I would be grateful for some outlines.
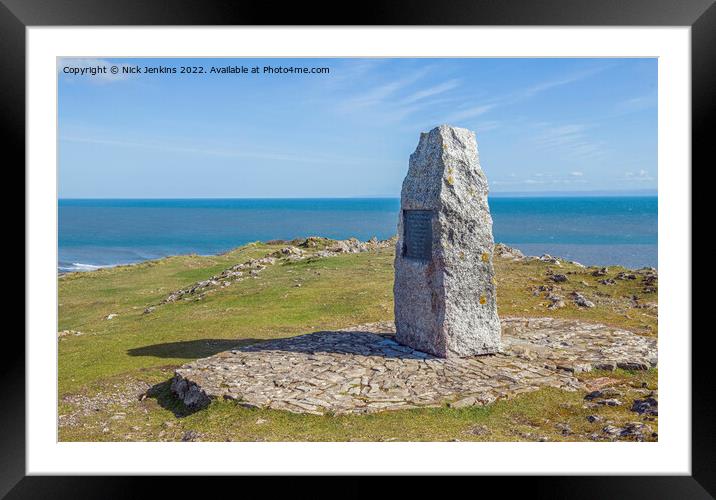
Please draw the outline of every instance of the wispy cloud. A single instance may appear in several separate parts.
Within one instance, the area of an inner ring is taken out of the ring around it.
[[[488,112],[497,106],[497,104],[486,104],[478,105],[468,108],[457,111],[454,113],[447,116],[443,121],[450,123],[454,122],[458,122],[462,120],[473,118],[480,116]]]
[[[402,100],[400,104],[408,104],[430,97],[445,93],[459,86],[460,81],[456,79],[453,79],[431,87],[417,91]]]
[[[594,158],[601,156],[605,151],[605,145],[600,141],[593,140],[587,133],[588,127],[583,124],[573,124],[559,125],[539,124],[538,127],[542,130],[533,138],[533,142],[541,149],[554,151],[561,155],[579,159]]]
[[[627,99],[617,104],[616,108],[618,112],[625,113],[634,112],[656,107],[657,103],[657,93],[655,89],[643,95]]]
[[[648,171],[644,169],[641,169],[635,172],[633,171],[625,171],[624,178],[631,181],[642,182],[653,181],[654,179]]]
[[[558,87],[570,84],[586,79],[607,69],[609,65],[604,65],[560,76],[534,84],[525,88],[516,90],[510,93],[492,98],[487,102],[479,103],[475,103],[446,116],[443,121],[451,123],[471,119],[482,115],[494,110],[499,107],[518,103],[525,100],[535,97],[539,94]]]
[[[202,145],[190,146],[159,142],[152,142],[132,141],[87,137],[69,137],[61,137],[61,141],[80,143],[106,145],[126,148],[145,149],[175,153],[183,153],[210,156],[256,159],[292,162],[329,164],[344,163],[349,164],[364,163],[368,159],[288,154],[277,152],[256,151],[237,149],[228,149],[207,147]]]
[[[595,75],[604,71],[610,67],[610,65],[603,65],[560,76],[534,84],[514,94],[514,99],[522,99],[529,98],[546,91],[562,86],[580,81]]]
[[[424,77],[428,72],[430,68],[422,68],[402,78],[383,83],[376,86],[364,93],[356,95],[344,101],[342,108],[346,111],[351,111],[356,109],[374,105],[379,105],[384,103],[386,99],[390,98],[394,101],[396,92],[414,83]]]

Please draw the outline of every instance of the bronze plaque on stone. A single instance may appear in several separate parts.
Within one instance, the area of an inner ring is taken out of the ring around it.
[[[406,258],[428,261],[432,258],[432,221],[433,211],[429,210],[403,210],[404,239],[403,237],[404,245],[403,253]]]

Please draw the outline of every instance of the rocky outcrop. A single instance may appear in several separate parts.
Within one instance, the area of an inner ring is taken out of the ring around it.
[[[497,257],[505,259],[514,260],[521,260],[525,258],[525,255],[518,249],[510,247],[502,243],[498,243],[494,245],[493,254]]]

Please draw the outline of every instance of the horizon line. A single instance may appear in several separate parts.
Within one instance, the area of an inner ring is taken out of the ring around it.
[[[57,197],[57,201],[66,200],[272,200],[313,200],[322,199],[326,200],[349,199],[400,199],[400,195],[351,195],[347,196],[264,196],[246,197],[208,196],[162,197],[126,197],[122,196],[114,197]],[[487,197],[577,197],[581,196],[598,197],[658,197],[658,190],[610,191],[596,191],[563,191],[541,192],[504,192],[490,193]]]

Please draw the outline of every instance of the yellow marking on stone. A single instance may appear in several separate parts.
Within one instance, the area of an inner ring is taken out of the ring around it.
[[[487,300],[485,295],[484,294],[480,296],[479,301],[481,305],[482,305],[486,304]]]
[[[460,252],[459,257],[462,260],[464,260],[465,256],[464,252]]]
[[[454,179],[452,175],[448,175],[447,180],[447,181],[449,185],[453,185],[454,183]]]
[[[481,258],[483,262],[488,262],[490,257],[489,253],[485,252],[483,254],[482,252]]]

